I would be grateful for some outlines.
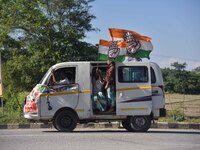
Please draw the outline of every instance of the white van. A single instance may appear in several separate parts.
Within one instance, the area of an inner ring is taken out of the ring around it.
[[[45,122],[52,122],[55,128],[60,131],[73,131],[78,123],[82,123],[106,121],[121,121],[124,128],[129,131],[140,132],[146,131],[150,128],[152,120],[157,119],[166,115],[164,94],[162,73],[158,65],[151,62],[133,62],[115,63],[115,77],[114,88],[115,110],[112,112],[108,112],[107,99],[105,95],[104,99],[94,100],[94,84],[95,82],[94,73],[97,68],[101,71],[103,77],[105,77],[107,66],[108,66],[106,62],[94,61],[96,62],[64,62],[52,66],[44,76],[41,81],[32,91],[27,97],[24,109],[24,117],[30,120]],[[68,79],[68,83],[64,83],[52,84],[53,77],[52,72],[56,72],[56,80],[60,79],[63,72]],[[94,108],[94,104],[96,104],[101,107]]]

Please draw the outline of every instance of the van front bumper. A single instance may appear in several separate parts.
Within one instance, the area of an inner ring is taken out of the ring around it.
[[[39,118],[38,113],[32,112],[27,112],[23,114],[24,118],[31,120],[39,120]]]

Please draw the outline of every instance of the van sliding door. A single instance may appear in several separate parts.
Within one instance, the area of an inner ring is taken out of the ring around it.
[[[128,62],[126,63],[120,63],[116,64],[116,111],[117,115],[150,115],[152,107],[152,99],[151,84],[150,67],[149,63],[145,63],[139,62],[140,63],[134,62]]]

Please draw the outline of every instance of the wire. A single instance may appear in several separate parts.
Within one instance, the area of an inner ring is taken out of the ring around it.
[[[162,57],[166,58],[170,58],[183,59],[185,60],[192,61],[200,62],[200,60],[187,58],[179,57],[169,56],[157,54],[153,53],[155,54],[152,54],[152,56]]]

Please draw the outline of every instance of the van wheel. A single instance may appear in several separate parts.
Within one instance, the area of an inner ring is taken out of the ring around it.
[[[75,113],[69,110],[64,110],[60,112],[56,115],[56,116],[53,124],[58,131],[65,132],[69,132],[73,131],[76,127],[77,123],[77,117]]]
[[[122,125],[127,131],[129,129],[129,125],[127,121],[128,120],[124,120],[123,122],[122,120]]]
[[[145,132],[150,128],[151,124],[151,120],[150,116],[130,116],[132,117],[128,117],[126,122],[127,126],[126,127],[128,128],[124,128],[131,132]]]
[[[58,130],[55,123],[55,120],[53,120],[52,124],[54,128]]]

